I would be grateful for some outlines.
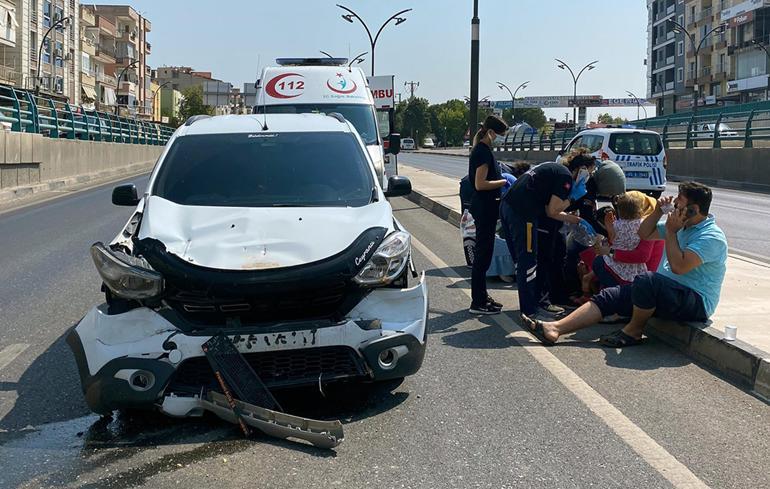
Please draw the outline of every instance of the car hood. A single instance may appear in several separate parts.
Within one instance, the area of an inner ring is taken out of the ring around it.
[[[354,208],[339,207],[261,208],[186,206],[177,204],[156,196],[150,196],[145,203],[144,213],[138,239],[152,238],[164,243],[167,252],[196,265],[225,270],[262,270],[296,266],[314,262],[330,257],[346,249],[366,230],[375,227],[393,230],[393,219],[391,205],[385,200],[362,207]]]

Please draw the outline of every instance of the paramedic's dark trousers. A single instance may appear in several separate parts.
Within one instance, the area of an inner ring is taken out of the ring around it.
[[[471,212],[474,218],[476,229],[476,239],[473,264],[472,269],[472,307],[480,307],[486,305],[488,295],[486,283],[486,275],[492,260],[494,248],[495,237],[495,233],[498,217],[498,210],[496,204],[494,207],[480,206],[472,206]]]
[[[510,252],[516,261],[516,275],[518,292],[520,304],[520,311],[525,314],[530,315],[537,312],[540,298],[538,289],[537,274],[537,219],[520,215],[510,204],[504,203],[501,206],[501,217],[506,230],[506,241]]]

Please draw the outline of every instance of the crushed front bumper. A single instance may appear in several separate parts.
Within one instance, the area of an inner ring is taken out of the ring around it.
[[[427,286],[423,274],[418,285],[408,289],[377,289],[368,294],[341,322],[309,321],[275,324],[268,327],[243,327],[225,332],[268,385],[280,385],[302,357],[302,375],[282,385],[321,384],[329,381],[354,378],[360,380],[384,380],[408,376],[420,370],[425,352],[427,332]],[[75,356],[86,401],[93,412],[106,413],[119,408],[151,408],[156,405],[169,414],[180,416],[197,414],[201,409],[201,393],[210,386],[200,383],[208,366],[201,347],[212,335],[185,334],[161,314],[149,308],[137,308],[121,314],[108,315],[106,304],[92,308],[69,334],[67,340]],[[339,366],[339,353],[348,354],[351,367]],[[337,369],[329,375],[322,360],[328,357]],[[265,368],[266,377],[259,372]]]

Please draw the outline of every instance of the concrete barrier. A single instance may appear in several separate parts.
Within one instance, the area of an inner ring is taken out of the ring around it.
[[[163,151],[163,146],[156,146],[48,138],[38,134],[1,131],[0,136],[0,202],[12,200],[43,191],[149,170]]]
[[[770,148],[696,148],[690,149],[675,148],[667,150],[668,162],[668,174],[670,178],[678,180],[694,180],[712,186],[770,193],[770,174],[767,167],[770,156]]]

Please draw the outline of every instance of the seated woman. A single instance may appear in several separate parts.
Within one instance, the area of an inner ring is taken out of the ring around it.
[[[656,203],[654,199],[637,191],[632,191],[621,195],[613,200],[613,209],[603,213],[603,222],[611,247],[602,243],[595,245],[591,253],[584,254],[583,259],[592,264],[592,271],[584,275],[583,280],[584,296],[577,301],[581,303],[586,301],[594,291],[593,283],[598,281],[599,288],[603,288],[631,283],[636,276],[649,270],[656,270],[662,256],[663,242],[659,240],[641,240],[638,235],[638,230],[642,220],[654,211]]]

